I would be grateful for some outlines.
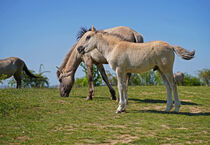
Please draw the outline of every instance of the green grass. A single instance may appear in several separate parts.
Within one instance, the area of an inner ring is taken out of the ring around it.
[[[129,103],[126,113],[115,114],[118,103],[109,99],[109,92],[107,87],[95,87],[95,99],[91,101],[85,100],[89,88],[73,88],[70,97],[66,98],[59,97],[58,89],[0,89],[0,144],[210,144],[209,140],[210,132],[210,87],[178,87],[179,95],[182,105],[179,114],[173,113],[164,113],[166,102],[166,90],[164,86],[147,86],[141,87],[129,87],[128,93]]]

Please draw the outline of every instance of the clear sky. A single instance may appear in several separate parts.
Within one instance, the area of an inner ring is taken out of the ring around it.
[[[29,69],[38,71],[40,64],[44,64],[44,70],[51,72],[44,74],[49,77],[50,85],[55,85],[59,83],[56,77],[56,65],[60,66],[61,62],[71,46],[76,42],[76,35],[81,26],[89,27],[93,24],[98,29],[105,29],[117,26],[127,26],[132,28],[143,35],[145,42],[156,40],[160,40],[165,41],[173,45],[178,45],[189,50],[196,50],[195,58],[189,61],[183,60],[179,57],[176,57],[174,68],[174,72],[180,71],[189,73],[193,75],[197,75],[197,70],[205,68],[210,69],[210,0],[126,0],[106,0],[102,1],[98,0],[43,0],[0,0],[0,59],[13,56],[22,58],[26,63]],[[76,77],[85,76],[80,67],[76,73]],[[104,65],[106,69],[111,70],[108,65]]]

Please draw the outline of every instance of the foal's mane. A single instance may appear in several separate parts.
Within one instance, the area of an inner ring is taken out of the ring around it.
[[[103,31],[96,31],[96,33],[102,33],[104,35],[112,36],[122,41],[127,41],[131,42],[132,41],[127,39],[121,35],[114,33],[110,33]]]

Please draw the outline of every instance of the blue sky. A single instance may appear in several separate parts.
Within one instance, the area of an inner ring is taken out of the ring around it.
[[[145,42],[156,40],[160,40],[165,41],[173,45],[178,45],[189,50],[196,50],[195,58],[189,61],[183,60],[179,57],[176,57],[174,68],[174,72],[180,71],[189,73],[193,75],[197,75],[197,70],[205,68],[210,68],[210,1],[208,0],[150,0],[109,0],[103,1],[91,0],[87,1],[83,0],[77,0],[73,1],[69,0],[0,0],[0,59],[13,56],[22,58],[26,63],[29,69],[38,71],[40,64],[44,64],[44,70],[51,72],[46,74],[49,78],[51,86],[59,83],[56,77],[56,65],[60,66],[61,62],[71,46],[76,42],[76,35],[81,26],[89,27],[93,24],[98,29],[104,29],[119,26],[127,26],[132,28],[143,35]],[[76,73],[76,77],[85,76],[80,67]],[[104,65],[107,70],[111,70],[108,65]]]

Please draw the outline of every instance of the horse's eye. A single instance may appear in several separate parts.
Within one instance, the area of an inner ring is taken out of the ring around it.
[[[89,34],[86,38],[86,41],[90,39],[91,36]]]

